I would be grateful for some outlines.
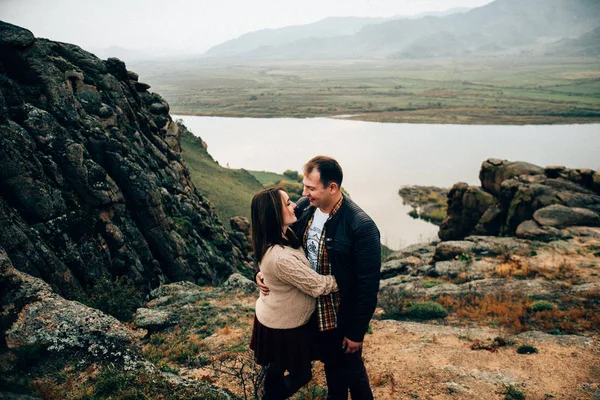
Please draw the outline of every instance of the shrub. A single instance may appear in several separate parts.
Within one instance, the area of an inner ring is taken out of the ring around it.
[[[416,303],[409,307],[406,313],[405,312],[406,317],[415,319],[424,320],[434,319],[441,318],[445,318],[448,314],[445,308],[441,304],[434,302],[429,301],[425,302]]]
[[[533,346],[529,345],[522,345],[517,348],[517,353],[520,354],[533,354],[538,353],[538,349]]]
[[[283,175],[295,181],[302,182],[303,176],[299,174],[297,173],[299,172],[289,169],[288,169],[283,172]]]
[[[546,311],[550,311],[554,309],[554,305],[551,302],[543,300],[538,300],[540,301],[534,301],[530,306],[531,311],[536,312]]]
[[[383,288],[379,293],[378,302],[378,306],[384,310],[384,318],[398,319],[402,316],[408,303],[408,295],[404,291],[391,288]]]
[[[508,385],[510,386],[505,386],[506,390],[503,394],[505,394],[504,400],[525,400],[525,396],[522,391],[521,391],[513,386],[514,385]]]
[[[123,322],[132,320],[137,309],[143,305],[143,299],[142,295],[129,281],[126,277],[122,276],[117,278],[113,281],[106,278],[102,278],[96,282],[96,284],[88,290],[87,298],[81,300],[83,303],[113,316]]]
[[[294,399],[303,400],[325,400],[327,397],[327,388],[310,383],[306,386],[305,386],[299,390]]]
[[[460,260],[458,261],[463,261],[468,265],[472,264],[474,260],[474,256],[473,253],[461,253],[461,254],[456,256],[455,259]]]

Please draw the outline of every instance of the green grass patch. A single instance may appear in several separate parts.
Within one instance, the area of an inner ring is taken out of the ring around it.
[[[410,306],[405,314],[406,318],[421,320],[427,320],[443,318],[447,317],[448,313],[444,307],[440,304],[432,301],[425,302],[416,303]]]
[[[237,216],[244,216],[250,219],[250,206],[251,200],[255,193],[262,189],[262,185],[254,176],[244,169],[231,169],[220,166],[203,147],[201,140],[185,129],[182,129],[181,140],[183,155],[191,174],[192,181],[199,192],[210,201],[223,224],[228,228],[230,218]],[[185,221],[180,221],[179,225],[175,220],[177,226],[185,228]]]

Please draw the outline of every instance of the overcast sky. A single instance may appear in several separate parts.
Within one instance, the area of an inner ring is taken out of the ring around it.
[[[195,53],[201,53],[213,46],[251,31],[267,28],[273,28],[310,23],[332,16],[388,17],[404,15],[408,16],[430,11],[441,11],[456,7],[478,7],[492,0],[267,0],[0,0],[0,19],[30,29],[35,36],[76,44],[86,49],[100,49],[115,46],[131,49]]]

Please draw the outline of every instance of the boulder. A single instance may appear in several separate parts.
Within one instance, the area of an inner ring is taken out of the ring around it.
[[[177,324],[179,321],[175,313],[164,310],[144,308],[138,308],[134,317],[134,323],[136,327],[145,329],[150,333],[161,330],[170,326]]]
[[[20,48],[29,47],[35,42],[35,38],[32,32],[26,29],[1,21],[0,22],[0,46],[15,47]]]
[[[42,346],[53,352],[68,350],[80,351],[88,357],[97,360],[102,359],[131,361],[138,357],[137,336],[113,317],[104,314],[98,310],[90,308],[78,302],[66,300],[54,292],[49,285],[39,279],[14,269],[6,252],[0,248],[0,311],[2,326],[0,347],[17,348],[33,346]]]
[[[516,237],[523,239],[545,241],[549,241],[561,239],[567,239],[571,237],[568,233],[551,226],[541,226],[534,220],[523,221],[517,228],[516,231]]]
[[[495,196],[499,196],[501,191],[501,184],[506,180],[523,175],[540,175],[545,173],[544,169],[538,166],[525,162],[510,162],[506,160],[493,159],[489,159],[483,163],[480,170],[479,177],[483,189]]]
[[[439,237],[443,240],[459,240],[467,236],[472,232],[488,209],[498,204],[498,199],[480,188],[470,186],[465,183],[458,183],[453,186],[448,194],[448,214],[440,226]]]
[[[222,286],[227,290],[240,291],[247,293],[253,293],[259,291],[257,284],[249,279],[238,273],[234,273],[226,280]]]
[[[149,296],[150,300],[148,307],[152,308],[174,303],[183,304],[191,304],[204,297],[204,292],[201,287],[191,282],[183,281],[162,285],[151,291]]]
[[[548,226],[558,228],[563,228],[571,226],[600,226],[600,215],[590,210],[582,208],[572,208],[557,204],[545,207],[538,210],[532,215],[535,221],[542,226]]]
[[[251,235],[250,234],[250,231],[251,225],[249,221],[246,217],[239,216],[235,216],[230,219],[230,225],[231,229],[235,232],[240,232],[247,236]]]
[[[438,244],[435,251],[434,258],[436,260],[449,260],[461,255],[462,254],[466,254],[473,253],[475,247],[475,243],[468,241],[446,241]]]
[[[414,273],[416,270],[418,268],[424,264],[420,258],[411,256],[405,258],[399,259],[393,259],[383,262],[381,268],[381,275],[382,279],[386,279],[394,276],[402,274],[404,275]]]

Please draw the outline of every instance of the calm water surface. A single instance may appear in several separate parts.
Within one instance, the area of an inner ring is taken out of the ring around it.
[[[344,186],[354,200],[375,220],[382,234],[382,242],[395,249],[414,243],[436,237],[437,226],[411,218],[406,214],[411,208],[403,205],[397,191],[404,185],[432,185],[448,188],[460,181],[479,186],[478,172],[482,162],[489,158],[526,161],[542,166],[563,165],[572,168],[588,168],[600,170],[600,124],[581,125],[517,126],[396,124],[353,121],[329,118],[291,119],[283,118],[267,119],[173,116],[182,119],[188,128],[207,143],[209,152],[222,166],[278,172],[290,169],[301,171],[304,163],[315,155],[322,154],[337,158],[344,170]]]

